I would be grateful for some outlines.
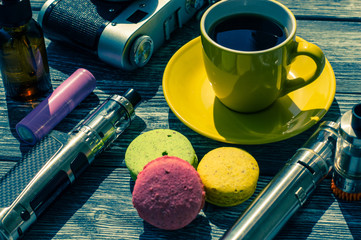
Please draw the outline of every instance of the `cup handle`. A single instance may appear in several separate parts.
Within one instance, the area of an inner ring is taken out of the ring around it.
[[[291,55],[291,63],[294,58],[300,55],[304,55],[310,57],[316,64],[316,69],[314,73],[309,76],[304,77],[300,77],[293,79],[287,79],[282,92],[282,96],[287,94],[297,89],[305,86],[311,83],[319,77],[323,70],[325,65],[326,59],[321,49],[316,45],[303,40],[297,37],[296,40],[296,46],[294,49],[295,52]]]

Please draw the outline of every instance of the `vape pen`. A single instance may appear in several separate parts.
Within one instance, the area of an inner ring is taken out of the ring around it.
[[[129,126],[134,115],[134,108],[140,100],[140,95],[131,88],[122,96],[118,95],[114,95],[110,97],[105,101],[68,134],[58,132],[54,131],[41,140],[35,147],[0,180],[0,208],[3,208],[0,213],[0,239],[17,239],[22,236],[24,232],[62,191],[76,179],[79,175],[94,159],[94,157],[105,149]]]
[[[326,177],[332,168],[338,135],[337,131],[338,127],[338,123],[332,122],[324,122],[303,146],[294,155],[286,164],[282,169],[261,192],[238,220],[225,234],[222,239],[232,240],[241,239],[272,239],[289,219],[305,202],[315,189],[318,184]]]

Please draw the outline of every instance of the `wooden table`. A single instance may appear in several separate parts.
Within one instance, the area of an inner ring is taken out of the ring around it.
[[[253,199],[265,186],[285,163],[316,129],[317,125],[296,136],[284,141],[261,145],[232,145],[211,140],[193,131],[183,124],[170,110],[163,96],[162,83],[163,72],[170,58],[180,47],[199,35],[199,24],[197,19],[193,19],[182,28],[175,31],[168,42],[157,51],[145,67],[132,72],[127,72],[109,66],[89,54],[46,40],[53,88],[58,86],[75,70],[82,67],[92,72],[97,79],[97,89],[88,97],[55,128],[67,133],[97,105],[113,93],[121,94],[130,87],[136,88],[143,97],[143,101],[136,111],[136,118],[129,129],[105,152],[97,157],[93,165],[51,205],[25,235],[25,239],[218,239],[232,225]],[[182,132],[192,143],[200,160],[211,149],[223,146],[237,146],[250,152],[258,161],[261,173],[256,192],[252,198],[238,206],[224,209],[207,203],[196,219],[185,228],[177,231],[163,231],[151,226],[138,217],[136,210],[132,207],[131,192],[134,184],[124,163],[124,155],[127,147],[133,139],[143,132],[158,128],[169,128]],[[361,36],[361,0],[280,0],[295,13],[298,24],[298,36],[316,44],[322,49],[332,66],[335,73],[337,84],[336,96],[330,109],[322,120],[335,120],[355,104],[361,102]],[[277,239],[361,239],[361,202],[346,202],[335,198],[330,189],[330,178],[327,178],[303,206],[278,234]],[[29,146],[20,142],[15,131],[15,124],[31,110],[31,104],[15,102],[6,98],[1,80],[0,87],[0,176],[4,175],[29,150]],[[43,0],[32,0],[32,6],[35,20],[42,4]]]

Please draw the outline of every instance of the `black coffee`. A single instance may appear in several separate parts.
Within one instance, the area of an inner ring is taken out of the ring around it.
[[[209,35],[213,40],[221,45],[235,50],[246,51],[257,51],[267,49],[275,46],[283,42],[287,38],[286,29],[276,22],[263,16],[250,14],[241,14],[237,15],[234,15],[227,18],[223,19],[216,23],[210,28]]]

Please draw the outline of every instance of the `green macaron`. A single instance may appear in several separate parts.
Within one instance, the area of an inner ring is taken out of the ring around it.
[[[130,144],[127,149],[125,155],[125,163],[130,172],[131,177],[135,180],[137,179],[137,176],[143,169],[146,164],[155,159],[166,155],[169,156],[174,156],[183,159],[188,162],[194,167],[196,168],[198,164],[198,159],[190,141],[186,137],[180,133],[176,131],[169,129],[156,129],[144,133],[135,138]]]

